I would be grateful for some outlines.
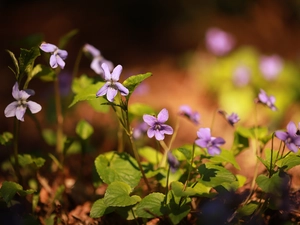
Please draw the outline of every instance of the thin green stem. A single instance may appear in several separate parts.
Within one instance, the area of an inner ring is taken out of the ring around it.
[[[186,181],[184,185],[183,191],[185,191],[188,183],[190,179],[191,174],[192,166],[194,162],[194,158],[195,146],[195,142],[193,143],[192,154],[191,160],[188,171],[188,176]]]
[[[164,198],[165,204],[167,204],[167,197],[169,189],[169,180],[170,170],[170,166],[168,166],[167,175],[166,183],[166,187],[165,200]]]
[[[274,133],[272,134],[271,149],[271,155],[270,164],[269,177],[273,176],[272,175],[272,171],[273,167],[272,163],[273,165],[273,145],[274,137]]]
[[[72,75],[74,79],[76,76],[77,76],[80,62],[82,57],[82,48],[81,48],[76,58],[76,60],[74,66]]]
[[[159,141],[160,144],[164,150],[163,158],[162,158],[160,163],[159,166],[160,167],[165,167],[166,165],[167,157],[168,151],[169,153],[169,148],[163,140]]]

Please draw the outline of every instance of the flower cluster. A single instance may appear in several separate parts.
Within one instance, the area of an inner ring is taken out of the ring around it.
[[[210,128],[200,128],[197,132],[198,139],[196,139],[195,143],[199,146],[203,148],[206,148],[209,154],[212,155],[216,155],[220,154],[221,151],[220,146],[224,144],[225,144],[225,140],[223,138],[219,137],[212,137]]]

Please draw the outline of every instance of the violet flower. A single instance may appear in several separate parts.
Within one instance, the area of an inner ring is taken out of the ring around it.
[[[187,118],[192,122],[197,125],[199,124],[200,116],[201,115],[197,112],[193,112],[191,108],[187,105],[182,105],[179,110],[179,114],[186,117]]]
[[[51,53],[50,60],[50,65],[52,68],[56,68],[58,65],[62,69],[64,68],[65,64],[64,60],[66,59],[68,55],[67,51],[59,49],[58,47],[52,44],[46,43],[45,42],[40,45],[40,49],[44,51],[44,52]]]
[[[224,117],[231,126],[235,126],[233,125],[238,122],[240,119],[238,115],[239,114],[233,113],[232,112],[229,116],[225,111],[222,110],[217,111]]]
[[[261,71],[263,75],[266,80],[274,80],[279,74],[282,70],[283,66],[283,61],[281,57],[277,55],[272,55],[270,56],[262,56],[260,60],[260,64],[259,66]]]
[[[147,132],[148,137],[151,138],[155,136],[156,140],[158,140],[159,141],[164,139],[165,138],[164,134],[168,134],[169,135],[173,134],[173,129],[171,126],[164,124],[168,119],[169,115],[167,109],[165,109],[165,108],[161,110],[157,116],[157,118],[153,116],[147,114],[143,115],[143,120],[150,126]]]
[[[208,153],[213,156],[213,155],[217,155],[221,153],[220,145],[222,145],[226,142],[225,141],[223,138],[219,137],[212,137],[210,128],[201,128],[197,131],[197,135],[199,139],[196,139],[195,143],[199,146],[203,148],[207,148]]]
[[[146,133],[148,129],[148,124],[144,122],[142,122],[138,124],[134,129],[132,134],[134,139],[139,139],[142,135]]]
[[[104,63],[106,63],[109,69],[109,71],[112,71],[114,67],[112,62],[107,60],[102,56],[100,51],[93,46],[89,44],[85,44],[83,48],[83,51],[87,53],[93,57],[92,61],[90,65],[91,69],[95,71],[94,72],[100,75],[103,75],[104,73],[104,71],[101,66]]]
[[[236,86],[241,87],[245,86],[249,83],[251,74],[251,72],[249,68],[245,66],[238,66],[235,70],[233,74],[233,82]]]
[[[24,117],[27,107],[28,107],[32,114],[36,113],[40,111],[42,107],[38,103],[31,101],[27,101],[27,97],[28,98],[32,95],[34,95],[34,91],[30,89],[23,90],[19,90],[19,87],[17,82],[16,82],[12,89],[12,96],[17,100],[11,103],[5,108],[4,113],[6,117],[12,117],[16,116],[17,120],[24,121]]]
[[[287,126],[287,130],[286,132],[282,131],[277,131],[275,132],[275,136],[284,142],[287,147],[287,148],[296,153],[298,150],[300,146],[300,137],[298,134],[297,136],[297,131],[298,131],[296,126],[293,122],[289,122]]]
[[[275,101],[275,97],[271,95],[269,96],[267,95],[265,91],[261,89],[259,94],[258,97],[258,103],[261,103],[269,107],[271,110],[276,111],[277,109],[278,108],[274,105]]]
[[[122,71],[122,66],[120,65],[116,66],[113,70],[112,73],[110,73],[108,65],[105,63],[104,62],[101,66],[103,70],[105,75],[105,79],[106,83],[100,88],[96,94],[97,97],[106,95],[108,100],[108,101],[113,102],[116,95],[117,95],[118,91],[120,91],[121,95],[125,96],[129,94],[129,90],[120,83],[118,82],[120,75]]]
[[[210,28],[206,33],[206,45],[208,50],[214,54],[218,56],[222,56],[226,54],[231,51],[235,44],[235,42],[234,37],[230,34],[218,28]]]
[[[170,168],[171,172],[174,173],[177,171],[180,165],[180,163],[176,157],[175,157],[169,150],[167,154],[167,158]]]

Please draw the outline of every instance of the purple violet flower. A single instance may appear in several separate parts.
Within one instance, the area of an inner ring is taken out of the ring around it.
[[[179,110],[179,114],[186,117],[187,118],[192,122],[197,125],[199,124],[200,116],[201,115],[197,112],[193,112],[191,108],[187,105],[182,105]]]
[[[108,100],[108,101],[113,102],[115,97],[116,96],[118,91],[120,91],[121,95],[125,96],[129,94],[129,90],[120,83],[118,82],[120,75],[122,71],[122,66],[120,65],[116,66],[113,70],[112,73],[110,73],[108,65],[105,63],[102,64],[102,68],[103,70],[105,75],[105,79],[106,83],[100,88],[96,94],[97,97],[106,95]]]
[[[275,97],[271,95],[269,96],[267,95],[265,91],[261,89],[259,94],[258,97],[258,103],[261,103],[269,107],[271,110],[276,111],[277,109],[278,108],[274,105],[275,101]]]
[[[133,135],[132,133],[134,139],[139,139],[142,135],[146,133],[148,129],[148,124],[144,122],[142,122],[138,124],[133,131]]]
[[[171,172],[174,173],[177,171],[180,165],[180,163],[176,157],[175,157],[169,150],[167,154],[167,158],[170,168]]]
[[[52,68],[56,68],[58,65],[62,69],[64,68],[65,64],[64,60],[66,59],[68,55],[67,51],[59,49],[58,47],[52,44],[46,43],[45,42],[40,45],[40,49],[44,51],[44,52],[51,53],[50,60],[50,65]]]
[[[83,50],[86,54],[87,53],[93,57],[92,61],[90,65],[91,69],[97,74],[102,75],[104,74],[104,71],[101,66],[104,63],[106,63],[109,69],[109,71],[112,71],[114,67],[112,62],[107,60],[102,56],[100,51],[93,46],[89,44],[85,44],[83,48]]]
[[[260,64],[259,66],[261,71],[263,75],[266,80],[274,80],[279,74],[282,70],[283,66],[283,61],[281,57],[277,55],[272,55],[270,56],[262,56],[260,60]]]
[[[300,145],[300,136],[298,135],[297,134],[297,129],[296,125],[292,122],[289,122],[287,126],[287,130],[286,132],[282,131],[277,131],[275,132],[275,136],[284,142],[287,147],[287,148],[296,153],[299,149]]]
[[[241,87],[245,86],[249,83],[251,74],[251,72],[249,68],[245,66],[238,66],[235,70],[233,74],[233,82],[236,86]]]
[[[213,156],[213,155],[217,155],[221,153],[220,145],[222,145],[226,142],[225,141],[223,138],[219,137],[212,137],[210,128],[201,128],[197,131],[197,135],[199,139],[196,139],[195,143],[199,146],[203,148],[207,148],[209,154]]]
[[[40,111],[42,107],[38,103],[31,101],[27,101],[27,97],[28,98],[32,95],[34,95],[34,91],[30,89],[23,90],[19,90],[19,87],[17,82],[16,82],[12,89],[12,96],[17,100],[11,103],[5,108],[4,113],[6,117],[12,117],[16,116],[17,120],[24,121],[24,117],[27,107],[28,107],[32,114],[36,113]]]
[[[159,141],[164,139],[165,138],[164,134],[168,134],[169,135],[173,134],[173,129],[171,126],[164,124],[168,119],[169,115],[167,109],[166,110],[165,108],[161,110],[157,116],[157,118],[154,116],[149,115],[147,114],[143,115],[143,120],[150,126],[147,132],[148,137],[151,138],[155,136],[156,140],[158,140]]]
[[[224,117],[231,126],[235,126],[233,125],[238,122],[240,120],[239,116],[235,113],[231,113],[229,116],[225,111],[222,110],[217,111],[222,115],[224,116]]]
[[[206,33],[206,45],[208,50],[214,54],[218,56],[222,56],[226,54],[231,51],[235,44],[235,42],[234,37],[230,34],[218,28],[210,28]]]

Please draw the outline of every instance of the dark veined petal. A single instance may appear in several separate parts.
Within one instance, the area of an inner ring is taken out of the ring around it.
[[[220,148],[219,148],[215,146],[212,146],[207,149],[209,154],[213,156],[215,155],[219,155],[221,152]]]
[[[169,116],[168,111],[168,110],[164,108],[164,109],[161,110],[157,116],[157,121],[161,123],[163,123],[167,121]]]
[[[107,83],[105,83],[98,91],[96,94],[97,97],[106,95],[106,94],[108,90],[109,84]]]
[[[169,135],[173,134],[173,128],[171,126],[163,124],[161,124],[161,132],[165,133],[163,134],[168,134]]]
[[[40,45],[40,49],[44,51],[45,52],[50,53],[54,52],[57,48],[58,47],[52,44],[47,43],[43,43]]]
[[[56,68],[58,66],[57,59],[55,55],[51,55],[50,58],[50,65],[52,68]]]
[[[275,134],[276,137],[283,141],[285,141],[289,136],[286,132],[282,131],[276,131]]]
[[[14,117],[16,114],[16,109],[18,105],[18,103],[19,102],[15,101],[11,103],[5,108],[4,113],[6,118],[7,117]]]
[[[107,90],[107,96],[106,94],[108,101],[113,102],[116,95],[117,95],[118,92],[119,91],[114,88],[109,86]]]
[[[163,133],[164,132],[158,131],[160,130],[155,130],[155,136],[156,140],[158,140],[159,141],[164,139],[165,137]]]
[[[153,116],[146,114],[144,116],[143,114],[143,119],[145,123],[146,123],[150,126],[154,126],[157,121],[157,119]]]
[[[60,48],[57,52],[58,55],[64,60],[67,58],[68,54],[69,53],[65,50],[60,50]]]
[[[291,136],[295,135],[297,131],[297,127],[296,126],[293,122],[289,122],[287,126],[287,133]]]
[[[38,112],[42,109],[41,105],[37,103],[32,101],[28,101],[27,104],[27,106],[31,112],[32,113],[34,114]]]
[[[26,107],[20,106],[16,108],[16,116],[18,120],[23,121],[24,121],[24,115],[26,111]]]
[[[118,82],[113,83],[116,85],[121,94],[121,95],[126,96],[129,94],[129,90],[120,83]]]
[[[122,67],[121,65],[117,65],[113,70],[111,76],[112,80],[117,81],[118,81],[123,68]]]

